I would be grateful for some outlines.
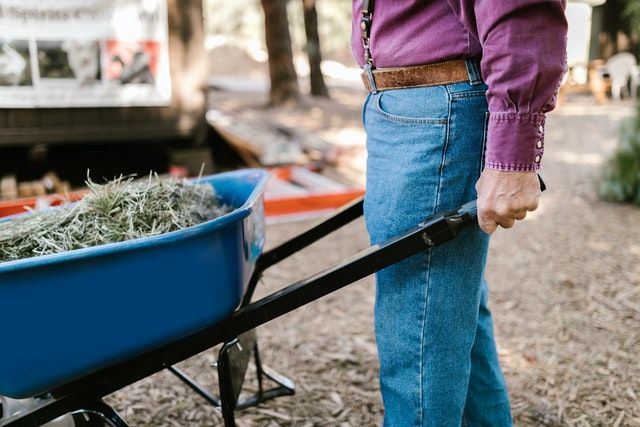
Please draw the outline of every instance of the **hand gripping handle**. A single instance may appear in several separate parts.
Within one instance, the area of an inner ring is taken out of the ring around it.
[[[458,212],[461,215],[469,215],[475,223],[477,220],[477,199],[467,203],[461,206]],[[537,174],[540,185],[541,192],[545,191],[547,187],[540,175]]]

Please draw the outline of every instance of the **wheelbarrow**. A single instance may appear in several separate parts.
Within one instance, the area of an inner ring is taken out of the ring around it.
[[[451,240],[464,228],[476,223],[476,205],[473,201],[453,211],[436,214],[398,236],[362,251],[316,274],[298,281],[256,301],[252,300],[255,289],[265,270],[363,215],[363,200],[359,199],[343,207],[306,231],[267,251],[263,251],[265,234],[262,196],[268,176],[263,170],[244,170],[205,177],[200,181],[213,185],[223,202],[236,208],[224,216],[190,228],[156,236],[0,264],[0,324],[11,325],[5,332],[0,358],[0,394],[4,412],[0,414],[0,427],[106,425],[123,427],[128,424],[102,399],[107,395],[166,368],[206,401],[221,410],[225,426],[234,426],[237,411],[279,396],[295,394],[292,381],[264,366],[260,359],[255,328],[415,254]],[[217,365],[219,391],[216,395],[185,374],[175,364],[221,343]],[[253,359],[259,391],[244,400],[239,399],[248,365]],[[276,385],[266,389],[266,379]]]

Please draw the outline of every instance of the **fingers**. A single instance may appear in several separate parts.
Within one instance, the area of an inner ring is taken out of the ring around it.
[[[529,208],[512,208],[502,207],[497,209],[493,209],[481,203],[478,208],[478,222],[481,229],[488,234],[492,234],[497,228],[499,226],[506,229],[512,228],[517,220],[523,220],[526,218]],[[535,207],[530,205],[533,209],[537,208],[537,203]]]
[[[501,218],[497,219],[498,224],[503,228],[508,229],[508,228],[512,228],[515,222],[515,219],[507,217],[508,218]]]
[[[524,220],[527,215],[527,210],[522,209],[524,210],[517,211],[513,214],[513,218],[516,220]]]
[[[525,205],[525,209],[528,211],[534,211],[538,208],[539,204],[540,193],[536,196],[531,198],[530,199]]]
[[[490,218],[483,216],[479,214],[478,217],[478,223],[480,227],[484,232],[488,234],[492,234],[497,229],[498,223]]]

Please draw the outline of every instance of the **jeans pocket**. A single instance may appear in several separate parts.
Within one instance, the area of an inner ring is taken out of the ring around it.
[[[402,123],[413,124],[427,124],[438,125],[447,124],[448,120],[449,104],[449,98],[445,86],[436,86],[432,87],[387,90],[374,95],[375,109],[383,116],[389,120]]]

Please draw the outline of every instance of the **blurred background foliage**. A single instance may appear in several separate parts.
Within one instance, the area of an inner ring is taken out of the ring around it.
[[[640,102],[637,107],[636,116],[623,125],[620,132],[620,143],[605,169],[599,190],[602,197],[607,200],[619,202],[629,202],[640,206]],[[629,18],[635,35],[640,34],[640,0],[631,0],[627,3],[625,14]]]
[[[625,14],[630,20],[632,26],[637,34],[640,32],[640,1],[636,0],[629,0],[625,10]]]

